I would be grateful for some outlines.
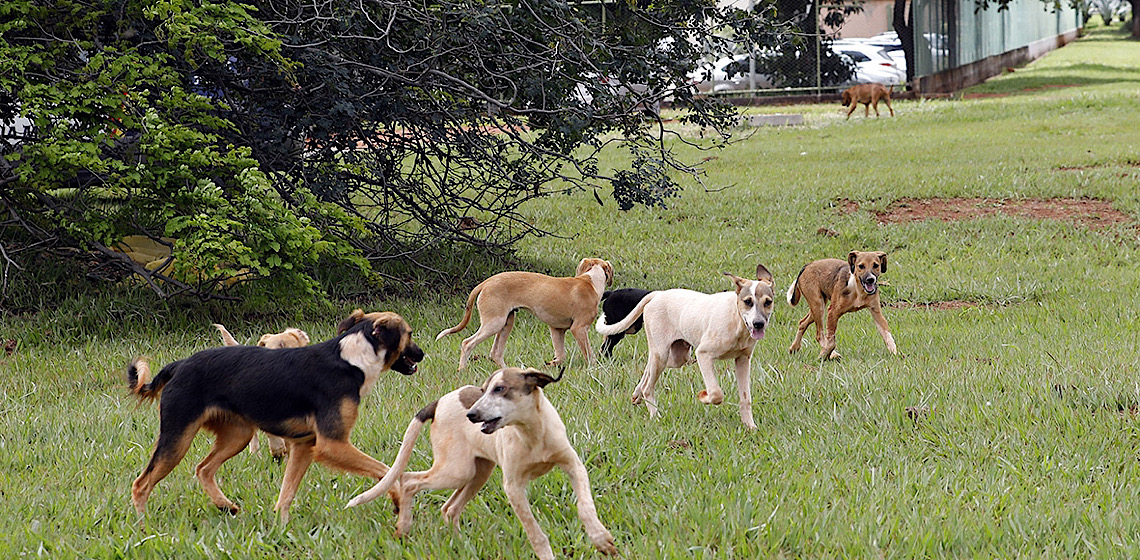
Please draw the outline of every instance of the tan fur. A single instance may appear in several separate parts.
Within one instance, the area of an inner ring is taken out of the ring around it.
[[[396,536],[405,535],[411,526],[414,495],[422,490],[456,489],[442,508],[444,520],[456,526],[463,509],[490,477],[496,464],[501,466],[505,494],[523,526],[536,556],[543,560],[552,560],[554,556],[549,540],[533,515],[526,494],[528,483],[557,466],[566,472],[576,496],[578,515],[590,540],[600,552],[611,555],[617,554],[613,537],[598,518],[585,467],[568,440],[562,419],[543,393],[542,387],[556,380],[534,369],[506,368],[494,372],[482,388],[467,386],[447,394],[421,411],[409,424],[395,462],[387,475],[371,489],[353,498],[347,506],[353,507],[390,493],[398,512]],[[421,472],[405,472],[417,438],[427,420],[432,420],[431,440],[434,457],[431,469]],[[476,393],[480,394],[478,399],[466,406]]]
[[[493,336],[494,340],[490,354],[493,361],[501,368],[506,367],[504,355],[507,338],[514,325],[516,309],[529,308],[539,320],[549,325],[555,356],[548,366],[565,362],[565,333],[570,330],[588,363],[593,361],[587,333],[598,312],[598,306],[605,287],[611,284],[614,272],[611,264],[603,259],[585,258],[579,263],[576,277],[552,277],[532,272],[514,271],[497,274],[477,285],[469,295],[463,317],[457,325],[438,334],[437,340],[464,329],[469,322],[473,305],[478,308],[481,324],[477,332],[462,342],[458,369],[463,371],[475,346]]]
[[[821,347],[819,359],[840,358],[836,348],[836,335],[838,320],[842,315],[863,309],[869,309],[875,324],[889,351],[897,355],[897,349],[887,322],[882,313],[878,288],[878,277],[886,271],[887,253],[851,251],[847,261],[832,259],[817,260],[806,265],[788,291],[788,303],[795,306],[801,297],[808,303],[809,312],[799,323],[797,333],[788,352],[794,353],[800,349],[802,338],[809,325],[816,325],[816,338]],[[869,295],[861,283],[869,275],[874,275],[875,291]],[[826,329],[823,323],[826,307]]]
[[[305,331],[295,328],[288,328],[281,332],[273,334],[263,334],[256,345],[272,349],[304,347],[310,344],[310,339]],[[271,456],[280,461],[288,452],[288,447],[284,439],[270,434],[266,434]],[[223,338],[224,346],[236,346],[240,344],[222,324],[213,324]],[[250,440],[249,447],[250,453],[257,453],[260,447],[259,440],[256,436]]]
[[[879,100],[884,101],[890,111],[890,116],[894,116],[893,109],[890,104],[893,85],[889,88],[877,83],[869,83],[865,84],[858,84],[849,88],[842,93],[842,106],[850,106],[846,118],[848,119],[861,102],[865,107],[865,118],[869,116],[869,110],[873,107],[876,113],[876,117],[880,116],[877,107]]]

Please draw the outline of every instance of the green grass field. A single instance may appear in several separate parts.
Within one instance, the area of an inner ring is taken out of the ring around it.
[[[896,117],[845,120],[838,104],[762,110],[806,113],[806,126],[737,131],[744,139],[722,153],[675,147],[693,160],[711,156],[702,185],[692,181],[669,208],[618,212],[612,200],[600,207],[590,193],[546,200],[527,208],[534,223],[560,235],[525,241],[519,259],[531,270],[569,276],[582,256],[604,256],[616,266],[616,287],[730,289],[723,272],[747,275],[761,262],[774,273],[780,296],[805,262],[861,249],[889,252],[885,311],[902,356],[887,353],[866,312],[844,317],[838,337],[842,361],[820,363],[811,344],[794,356],[786,351],[803,310],[780,303],[751,364],[756,431],[744,430],[735,409],[735,385],[722,362],[723,406],[703,406],[694,398],[702,386],[695,366],[664,372],[658,391],[662,417],[652,421],[628,400],[646,360],[644,335],[627,337],[612,359],[586,367],[574,345],[565,379],[547,389],[590,473],[600,517],[615,536],[623,558],[873,557],[1135,557],[1140,554],[1140,381],[1136,349],[1140,346],[1140,241],[1136,232],[1140,208],[1140,45],[1114,29],[1097,28],[1082,40],[970,91],[999,97],[894,102]],[[495,478],[468,507],[457,533],[441,523],[438,511],[448,492],[421,493],[411,536],[396,541],[392,508],[380,501],[347,511],[343,504],[373,482],[314,465],[302,484],[289,525],[281,526],[271,511],[284,468],[266,454],[243,453],[222,467],[219,484],[244,511],[232,517],[214,510],[191,474],[210,444],[205,434],[152,496],[143,529],[129,502],[129,487],[149,457],[157,431],[157,409],[127,397],[122,370],[131,357],[146,353],[159,365],[219,343],[209,323],[220,318],[242,340],[295,325],[324,341],[353,306],[396,311],[408,319],[428,357],[413,378],[391,373],[365,401],[353,440],[365,453],[391,463],[407,422],[419,407],[462,384],[481,382],[493,368],[485,357],[462,374],[455,372],[459,341],[475,327],[436,343],[433,335],[460,320],[465,294],[479,279],[463,278],[450,288],[426,287],[413,298],[352,302],[317,314],[271,313],[242,322],[215,306],[165,306],[155,315],[137,301],[93,299],[0,320],[0,340],[19,339],[19,349],[0,364],[0,556],[66,558],[530,558],[532,551]],[[1087,197],[1109,200],[1130,219],[1095,231],[1065,221],[1002,217],[880,225],[874,213],[908,197],[981,197],[1003,199]],[[555,472],[531,484],[531,503],[560,557],[596,557],[577,520],[567,477]],[[552,356],[547,328],[523,312],[506,351],[511,364],[539,365]],[[411,468],[427,468],[431,452],[422,440]],[[955,309],[918,305],[952,300],[971,302]]]

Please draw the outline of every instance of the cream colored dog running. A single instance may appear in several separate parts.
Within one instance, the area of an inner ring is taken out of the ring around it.
[[[617,553],[613,537],[598,518],[584,465],[568,441],[564,425],[558,413],[544,395],[542,388],[557,379],[533,369],[506,368],[494,372],[482,387],[466,386],[450,393],[423,408],[407,427],[400,450],[390,471],[371,489],[353,498],[347,507],[360,505],[390,492],[398,513],[396,536],[405,535],[411,526],[414,495],[423,490],[456,489],[441,509],[444,520],[454,525],[468,502],[489,479],[496,463],[502,467],[504,492],[523,526],[536,555],[543,560],[553,559],[554,555],[548,538],[536,521],[526,495],[529,482],[558,466],[566,472],[576,496],[578,515],[592,544],[602,553],[613,555]],[[431,469],[421,472],[405,472],[419,433],[427,421],[433,421],[431,441],[434,458]]]
[[[755,428],[751,406],[750,379],[750,359],[756,342],[764,336],[774,305],[774,287],[772,275],[763,265],[757,265],[755,281],[727,274],[733,281],[735,290],[711,294],[679,289],[651,292],[623,319],[613,324],[605,324],[607,318],[603,315],[594,326],[597,331],[606,336],[626,331],[639,316],[643,316],[649,356],[643,375],[633,394],[633,403],[645,402],[652,418],[659,412],[653,390],[661,372],[664,368],[678,368],[690,363],[690,350],[694,352],[705,386],[697,395],[701,403],[719,405],[725,397],[716,379],[715,360],[734,359],[741,420],[749,428]]]
[[[585,258],[579,263],[575,277],[553,277],[531,272],[513,271],[496,274],[476,286],[469,295],[463,317],[459,324],[439,333],[436,340],[464,329],[469,322],[473,305],[478,307],[481,325],[475,333],[462,342],[458,369],[463,371],[474,347],[491,337],[495,336],[490,355],[493,361],[501,368],[508,367],[503,357],[508,336],[514,325],[516,311],[520,308],[530,309],[539,320],[549,325],[556,358],[547,365],[557,365],[563,363],[566,357],[565,334],[568,329],[575,339],[588,363],[593,360],[588,338],[588,328],[597,316],[599,303],[606,286],[612,283],[614,271],[609,261],[595,258]]]
[[[295,328],[288,328],[280,333],[272,334],[263,334],[259,339],[257,345],[271,349],[290,348],[299,348],[310,344],[310,339],[305,331]],[[284,439],[270,434],[266,434],[272,458],[280,460],[288,453],[288,448]],[[212,324],[221,334],[225,346],[237,346],[241,345],[222,324]],[[259,439],[255,436],[249,443],[249,452],[256,453],[259,449]]]

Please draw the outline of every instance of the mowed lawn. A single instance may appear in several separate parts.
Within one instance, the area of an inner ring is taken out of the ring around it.
[[[719,365],[727,402],[716,408],[695,400],[701,384],[695,365],[665,372],[657,388],[662,416],[654,421],[628,399],[645,363],[645,335],[628,336],[611,359],[587,366],[572,343],[565,379],[546,388],[590,474],[599,513],[625,558],[892,557],[1134,557],[1140,554],[1140,391],[1137,352],[1140,341],[1140,43],[1103,26],[1076,43],[967,92],[985,96],[894,103],[896,117],[846,119],[839,104],[756,109],[806,114],[806,126],[737,130],[742,141],[721,152],[705,152],[677,143],[674,149],[704,163],[707,174],[664,208],[619,212],[611,200],[600,206],[591,193],[547,199],[527,208],[534,223],[558,235],[524,241],[516,267],[569,276],[582,256],[606,257],[616,268],[615,287],[730,289],[725,272],[748,276],[760,262],[775,274],[780,301],[752,360],[755,431],[744,429],[736,412],[736,388],[726,362]],[[122,371],[131,358],[146,353],[159,365],[220,343],[209,323],[227,315],[216,306],[154,306],[99,300],[0,318],[0,339],[21,341],[0,366],[0,557],[187,558],[530,558],[531,549],[494,476],[453,532],[438,516],[448,492],[421,493],[411,535],[395,540],[392,508],[382,500],[347,511],[343,504],[373,482],[315,465],[302,483],[289,525],[278,524],[272,509],[284,467],[262,452],[241,454],[220,469],[221,488],[244,509],[234,517],[215,510],[193,478],[193,466],[208,452],[209,439],[201,434],[183,464],[156,488],[142,524],[129,503],[129,486],[149,458],[157,431],[157,409],[128,397]],[[456,373],[459,341],[476,327],[436,342],[435,334],[459,321],[467,292],[479,278],[460,278],[451,286],[425,286],[413,298],[349,301],[320,317],[284,311],[226,325],[242,340],[296,325],[323,341],[352,307],[397,311],[410,321],[427,356],[416,376],[384,376],[365,402],[352,440],[365,452],[389,464],[409,419],[421,406],[464,383],[480,383],[494,369],[486,357]],[[810,329],[800,354],[786,351],[805,308],[788,306],[781,296],[804,263],[858,249],[889,253],[882,298],[901,356],[889,355],[865,311],[841,319],[838,340],[842,361],[819,362]],[[576,517],[568,478],[554,472],[531,485],[530,501],[558,556],[596,558]],[[540,365],[552,356],[547,328],[522,311],[506,351],[511,364]],[[954,220],[882,221],[879,214],[929,198],[978,198]],[[1045,219],[994,212],[1025,201],[1048,207],[1058,199],[1096,199],[1122,214],[1093,219],[1068,211]],[[423,437],[411,468],[430,465],[430,449]]]

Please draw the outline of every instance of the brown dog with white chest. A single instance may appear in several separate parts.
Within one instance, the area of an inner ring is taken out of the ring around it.
[[[794,307],[801,297],[808,302],[809,312],[799,323],[797,333],[789,351],[793,353],[799,350],[803,336],[809,325],[814,323],[816,327],[816,337],[821,346],[819,359],[840,358],[836,348],[836,336],[838,321],[841,315],[865,308],[869,309],[875,324],[889,351],[897,355],[897,349],[886,320],[882,313],[878,289],[878,278],[887,270],[887,253],[851,251],[846,262],[839,259],[825,259],[812,262],[805,266],[787,292],[787,302]],[[823,320],[826,307],[826,331]]]
[[[847,120],[861,102],[865,107],[865,118],[869,116],[869,110],[873,107],[876,113],[876,117],[880,116],[877,107],[879,101],[884,100],[893,118],[894,114],[890,102],[890,97],[893,90],[893,83],[889,88],[877,83],[867,83],[865,84],[858,84],[849,88],[842,93],[842,105],[850,107],[847,112]]]
[[[588,330],[598,313],[598,306],[606,286],[612,285],[614,269],[608,261],[596,258],[585,258],[579,263],[575,277],[553,277],[532,272],[512,271],[496,274],[476,286],[469,295],[463,317],[457,325],[438,333],[436,340],[464,329],[470,320],[473,305],[478,308],[481,325],[473,335],[462,341],[458,370],[464,370],[474,346],[494,336],[490,357],[501,368],[508,367],[503,357],[507,338],[514,326],[516,311],[521,308],[530,309],[537,318],[549,326],[556,357],[548,365],[562,364],[566,358],[565,335],[568,330],[577,342],[588,363],[593,361],[588,338]]]

